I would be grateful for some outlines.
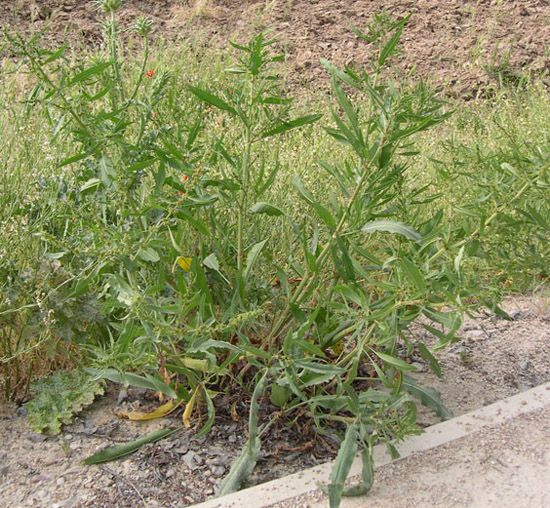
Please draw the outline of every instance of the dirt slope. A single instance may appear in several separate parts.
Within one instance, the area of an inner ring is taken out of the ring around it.
[[[514,81],[526,70],[541,74],[550,69],[550,58],[547,50],[550,43],[550,4],[545,0],[367,0],[135,0],[126,0],[121,13],[123,24],[143,15],[151,16],[156,22],[156,39],[199,38],[219,47],[225,46],[230,37],[243,42],[251,34],[266,29],[278,38],[281,49],[287,52],[290,69],[289,80],[296,86],[303,81],[326,84],[327,80],[318,60],[321,56],[340,64],[352,62],[364,63],[369,56],[368,48],[349,29],[349,21],[363,30],[374,14],[383,12],[397,18],[413,13],[403,37],[404,51],[396,63],[400,70],[429,78],[435,84],[448,86],[452,94],[466,99],[474,97],[489,86],[498,83],[499,76]],[[52,37],[64,41],[70,33],[74,42],[81,36],[89,43],[96,44],[101,40],[96,22],[98,14],[93,2],[74,0],[7,1],[0,0],[0,21],[5,25],[23,30],[42,28],[52,20]]]

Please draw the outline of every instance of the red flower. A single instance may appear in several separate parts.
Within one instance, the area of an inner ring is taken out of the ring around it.
[[[181,191],[178,191],[178,193],[180,196],[183,195],[183,191],[179,190]]]
[[[146,72],[146,77],[150,79],[151,78],[154,76],[155,72],[154,70],[150,70]]]
[[[184,175],[184,180],[187,181],[188,180],[188,176],[186,175]]]

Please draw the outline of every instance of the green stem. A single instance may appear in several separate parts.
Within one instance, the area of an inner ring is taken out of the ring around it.
[[[59,87],[57,87],[45,72],[42,67],[42,62],[38,62],[24,45],[22,49],[25,55],[31,62],[33,68],[37,70],[39,74],[43,81],[47,83],[52,90],[55,90],[60,97],[64,104],[66,109],[70,113],[73,118],[79,125],[84,131],[89,132],[87,126],[82,121],[79,116],[74,110],[74,109],[65,96],[61,91]]]
[[[123,103],[124,101],[124,91],[120,71],[117,52],[116,43],[116,23],[115,14],[113,10],[111,13],[109,42],[111,57],[113,61],[113,69],[114,67],[116,85],[115,87]],[[115,107],[116,110],[116,104]]]
[[[270,343],[280,332],[285,323],[287,322],[290,310],[290,305],[301,303],[311,288],[318,280],[321,268],[329,254],[332,242],[339,234],[346,223],[355,201],[362,190],[369,174],[369,170],[373,161],[375,161],[380,152],[383,147],[387,133],[385,130],[382,135],[381,141],[376,151],[369,161],[365,161],[363,165],[363,172],[359,181],[354,190],[347,207],[339,221],[333,233],[316,260],[317,271],[305,274],[299,285],[289,301],[288,305],[274,325],[268,337],[266,342]]]
[[[128,106],[135,98],[141,86],[142,81],[146,71],[146,66],[148,61],[149,53],[149,41],[147,37],[145,37],[144,57],[142,63],[137,83],[131,96],[126,102],[124,106]]]
[[[242,274],[244,259],[244,241],[243,243],[244,231],[245,215],[247,210],[249,177],[250,170],[249,166],[250,162],[251,148],[252,143],[250,129],[246,128],[245,131],[245,146],[241,166],[241,178],[240,178],[242,185],[241,194],[239,202],[238,212],[237,251],[237,266],[239,274]]]

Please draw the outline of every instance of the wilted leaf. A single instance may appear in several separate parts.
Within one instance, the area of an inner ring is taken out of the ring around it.
[[[124,411],[120,411],[116,413],[117,417],[124,419],[128,419],[134,421],[141,421],[154,419],[163,417],[169,414],[179,407],[183,401],[171,400],[170,401],[151,412]]]
[[[196,388],[191,398],[186,405],[182,417],[182,421],[185,427],[186,428],[190,428],[190,420],[193,410],[196,398],[198,387]]]
[[[191,266],[192,258],[188,257],[179,256],[176,260],[178,264],[184,271],[189,272]]]
[[[88,465],[96,464],[111,461],[127,455],[133,453],[146,444],[155,442],[176,432],[181,429],[161,429],[136,440],[126,443],[109,447],[85,459],[84,463]]]

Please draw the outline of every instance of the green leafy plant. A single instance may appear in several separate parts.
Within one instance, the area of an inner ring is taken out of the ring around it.
[[[415,369],[406,359],[415,348],[439,376],[441,371],[433,353],[452,341],[472,293],[464,284],[462,266],[474,235],[471,230],[446,223],[437,202],[441,195],[430,184],[410,185],[408,177],[414,169],[414,137],[449,118],[444,103],[434,98],[423,83],[409,89],[392,80],[389,67],[408,19],[377,17],[366,33],[353,27],[355,33],[375,48],[371,69],[341,68],[322,60],[332,82],[333,105],[323,133],[312,130],[322,114],[296,112],[292,99],[283,92],[276,68],[284,58],[271,54],[273,42],[258,34],[246,44],[231,44],[238,55],[227,71],[232,84],[221,87],[185,78],[186,87],[172,86],[174,76],[149,66],[148,20],[139,21],[134,30],[143,42],[139,61],[133,60],[121,41],[115,13],[121,2],[103,0],[97,4],[108,15],[103,25],[106,53],[73,62],[64,56],[64,48],[44,52],[34,39],[7,36],[13,52],[19,55],[36,81],[26,103],[40,110],[52,128],[52,144],[69,137],[73,152],[58,163],[73,172],[65,181],[66,213],[41,222],[40,237],[44,256],[58,260],[66,277],[50,293],[62,296],[54,312],[62,312],[64,302],[95,301],[102,311],[94,321],[94,335],[86,345],[90,373],[97,378],[146,387],[185,404],[184,425],[203,409],[208,414],[198,434],[208,433],[216,417],[216,395],[231,385],[251,394],[247,443],[222,484],[219,495],[237,490],[254,468],[265,434],[280,418],[310,417],[319,432],[337,434],[342,440],[328,490],[331,507],[337,507],[342,496],[366,493],[373,483],[373,446],[384,442],[395,457],[395,442],[417,432],[415,398],[445,417],[450,417],[436,391],[417,386],[406,373]],[[305,174],[294,174],[291,188],[276,192],[284,163],[285,140],[299,129],[328,137],[336,157],[317,161],[329,183],[321,190],[311,186]],[[343,485],[357,451],[363,456],[363,482],[350,490]],[[408,328],[416,321],[439,340],[432,350],[411,336]],[[120,456],[164,435],[160,432],[122,449],[104,451],[101,460]],[[137,79],[126,78],[138,66]]]
[[[99,381],[92,381],[89,374],[82,370],[77,369],[67,373],[57,372],[45,379],[33,383],[32,388],[35,397],[26,405],[29,411],[28,419],[30,428],[36,432],[44,432],[54,435],[61,431],[61,425],[70,423],[74,415],[81,411],[84,407],[92,403],[96,396],[104,393],[103,383]]]

